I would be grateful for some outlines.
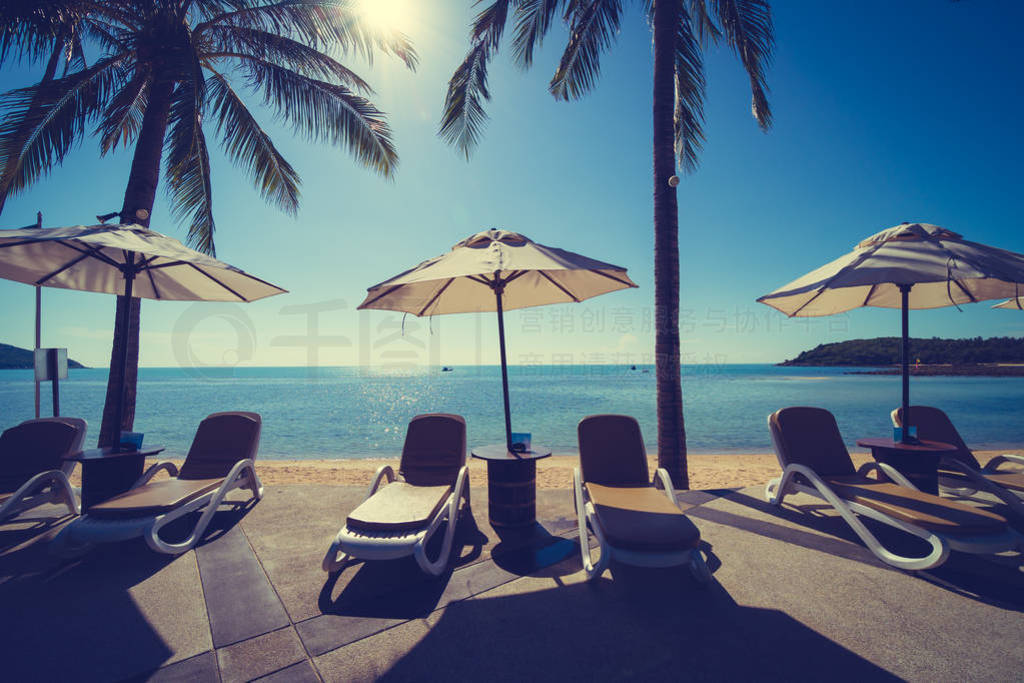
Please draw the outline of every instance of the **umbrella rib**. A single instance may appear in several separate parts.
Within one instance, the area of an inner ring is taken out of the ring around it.
[[[368,307],[380,299],[405,286],[404,284],[400,284],[394,286],[387,290],[370,299],[362,304],[357,308],[364,309]]]
[[[483,277],[475,275],[467,275],[466,278],[489,287],[493,287],[493,282]]]
[[[434,304],[444,291],[451,285],[455,278],[449,278],[448,280],[437,292],[423,308],[416,315],[418,317],[422,316],[429,307]]]
[[[69,242],[63,241],[59,241],[56,243],[77,252],[95,258],[115,268],[120,269],[122,265],[101,252],[103,247],[95,246],[91,246],[83,248]]]
[[[526,274],[528,272],[525,270],[519,270],[521,271],[516,271],[511,275],[504,280],[502,284],[507,284],[513,281]]]
[[[159,289],[156,284],[154,278],[152,274],[152,268],[146,267],[144,270],[150,282],[156,299],[159,300],[162,298],[160,294]],[[151,261],[157,257],[149,260]]]
[[[574,302],[578,303],[581,301],[577,297],[566,288],[561,285],[554,280],[544,271],[536,271],[540,273],[539,274],[550,282],[565,294],[571,298]]]
[[[971,303],[977,303],[978,301],[976,297],[963,286],[960,281],[954,278],[950,278],[951,282],[957,285],[957,286],[969,299]]]
[[[864,307],[868,306],[868,302],[869,302],[877,287],[877,283],[871,285],[867,294],[861,306]]]
[[[239,299],[244,302],[248,302],[248,299],[240,294],[230,287],[212,275],[208,273],[195,264],[191,263],[185,263],[190,267],[208,278],[228,291]]]
[[[638,286],[635,284],[621,279],[603,271],[594,269],[590,269],[589,271],[628,286],[634,288]]]
[[[89,254],[81,254],[80,256],[66,263],[58,269],[48,274],[36,281],[35,285],[40,286],[52,278],[76,265],[90,256]]]

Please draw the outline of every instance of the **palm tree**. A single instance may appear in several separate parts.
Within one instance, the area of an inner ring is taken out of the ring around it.
[[[689,488],[680,367],[678,214],[675,173],[678,165],[687,173],[695,171],[703,140],[703,107],[705,80],[702,50],[710,44],[724,41],[734,49],[749,77],[753,97],[752,112],[763,130],[771,124],[765,73],[774,44],[771,16],[767,0],[642,0],[641,8],[653,31],[653,153],[655,260],[655,354],[657,370],[658,464],[668,469],[676,487]],[[477,15],[470,33],[471,48],[449,82],[439,134],[468,156],[479,141],[486,118],[484,102],[490,99],[487,78],[488,61],[498,52],[506,25],[514,22],[513,57],[523,69],[532,66],[534,51],[547,35],[555,19],[561,15],[570,33],[559,65],[548,87],[554,98],[561,100],[579,99],[594,87],[600,72],[600,56],[615,40],[623,10],[623,0],[496,0]]]
[[[103,154],[134,144],[132,164],[119,216],[122,223],[149,225],[165,152],[164,175],[174,217],[189,224],[188,242],[211,256],[215,252],[211,178],[206,132],[215,132],[227,157],[248,174],[264,199],[293,216],[298,212],[300,178],[258,122],[240,93],[249,89],[282,120],[310,140],[347,148],[359,163],[389,178],[399,161],[385,116],[365,97],[373,91],[367,83],[330,53],[357,54],[370,60],[376,50],[399,58],[412,70],[418,57],[404,36],[372,29],[362,18],[353,0],[171,0],[141,1],[115,0],[104,2],[22,2],[13,5],[30,7],[12,18],[0,16],[3,30],[38,18],[40,5],[61,8],[66,23],[101,51],[96,61],[69,74],[0,95],[0,166],[16,156],[16,172],[6,191],[24,189],[60,161],[93,125]],[[139,300],[118,297],[116,321],[120,324],[126,306],[131,306],[123,424],[114,425],[120,374],[120,329],[116,331],[99,445],[112,445],[119,430],[133,425],[138,351]]]

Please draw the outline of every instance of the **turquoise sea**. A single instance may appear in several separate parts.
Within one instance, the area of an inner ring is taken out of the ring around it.
[[[350,458],[391,456],[400,450],[407,421],[423,412],[453,412],[466,417],[470,446],[502,442],[503,423],[500,367],[456,366],[450,373],[434,368],[416,371],[367,368],[227,368],[222,369],[140,368],[136,430],[146,432],[146,444],[163,444],[171,457],[186,452],[197,423],[208,413],[224,410],[251,410],[263,415],[261,458]],[[817,405],[833,411],[852,449],[856,438],[891,435],[889,412],[901,398],[899,376],[851,375],[843,368],[786,368],[767,365],[687,365],[683,372],[684,408],[690,452],[772,452],[764,418],[775,409],[790,405]],[[639,419],[650,451],[656,452],[655,375],[650,366],[576,366],[510,367],[510,384],[514,431],[532,432],[534,442],[565,453],[576,449],[576,423],[587,414],[624,412]],[[912,377],[912,402],[941,406],[953,419],[969,444],[980,449],[1024,446],[1024,378],[1002,377]],[[90,424],[89,444],[96,443],[106,380],[106,369],[75,370],[60,386],[62,414],[84,417]],[[5,428],[32,416],[32,371],[0,370],[0,427]],[[50,414],[49,384],[43,384],[43,415]]]

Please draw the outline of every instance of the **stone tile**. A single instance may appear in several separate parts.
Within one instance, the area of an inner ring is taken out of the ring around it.
[[[150,674],[131,679],[137,681],[150,681],[156,683],[219,683],[216,655],[212,651],[166,666]]]
[[[296,629],[306,649],[314,656],[323,654],[403,623],[406,619],[395,619],[325,614],[297,624]]]
[[[305,660],[291,666],[258,679],[261,683],[320,683],[320,678],[309,660]]]
[[[217,650],[217,658],[222,682],[227,683],[248,681],[285,668],[306,658],[306,653],[293,627],[289,627],[253,638]]]
[[[287,614],[251,548],[240,526],[236,525],[218,538],[197,548],[196,552],[210,621],[214,647],[218,648],[278,629],[290,624]]]
[[[396,627],[315,658],[314,664],[324,681],[342,683],[377,680],[383,677],[396,662],[428,637],[434,622],[432,617],[427,619],[419,619],[408,621]],[[447,667],[447,661],[437,660],[435,669],[424,669],[418,672],[419,680],[443,680],[443,672]]]

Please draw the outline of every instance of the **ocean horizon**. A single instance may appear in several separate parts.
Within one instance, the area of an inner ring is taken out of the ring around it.
[[[135,429],[145,433],[145,443],[165,445],[167,457],[185,454],[199,421],[209,413],[226,410],[251,410],[263,416],[260,458],[299,459],[393,457],[400,452],[409,418],[425,412],[452,412],[466,417],[469,447],[502,442],[504,434],[500,366],[436,367],[326,367],[140,368]],[[684,414],[690,453],[771,453],[766,415],[788,405],[814,405],[832,410],[851,450],[857,438],[891,436],[890,410],[900,402],[899,376],[845,374],[862,368],[824,367],[783,367],[767,364],[683,365]],[[531,433],[533,442],[561,453],[576,452],[576,425],[585,415],[624,412],[639,419],[649,453],[657,452],[654,368],[646,365],[510,366],[509,377],[513,431]],[[913,377],[911,387],[912,402],[938,406],[948,412],[969,445],[978,449],[1010,449],[1024,444],[1024,420],[1020,420],[1020,406],[1024,405],[1024,377]],[[89,424],[88,445],[96,444],[107,377],[106,367],[70,371],[70,378],[60,383],[61,414],[85,418]],[[0,426],[6,428],[33,416],[32,370],[8,370],[0,373]],[[42,416],[51,414],[50,385],[42,384]]]

